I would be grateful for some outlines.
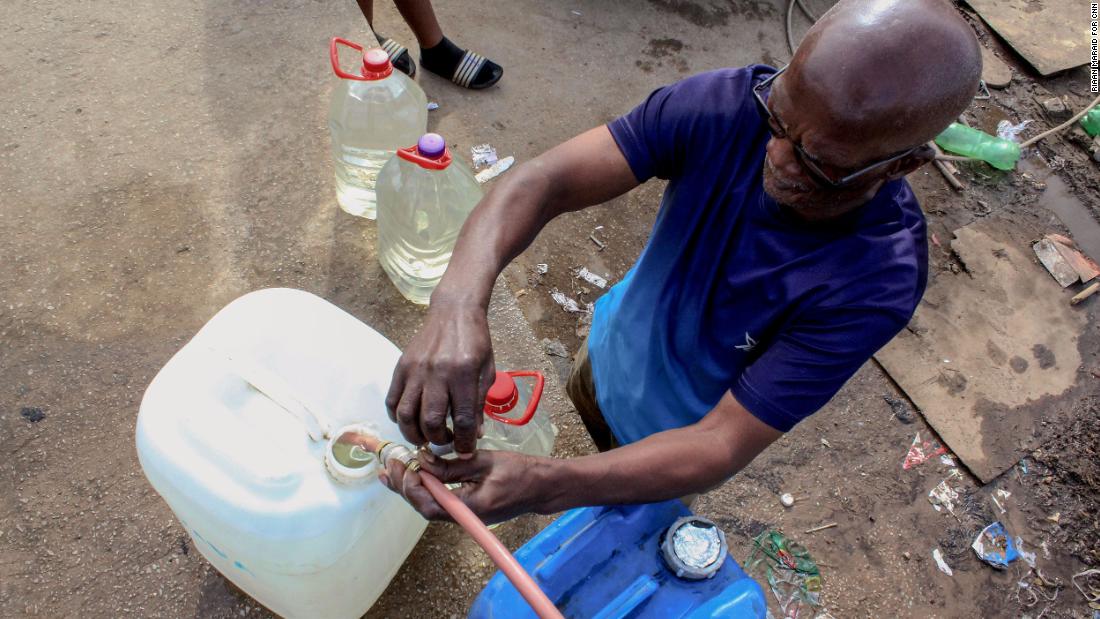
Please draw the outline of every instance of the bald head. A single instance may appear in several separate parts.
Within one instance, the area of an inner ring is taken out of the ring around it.
[[[821,107],[819,118],[829,126],[818,128],[837,140],[862,142],[866,149],[873,141],[875,153],[862,152],[862,156],[893,153],[931,140],[965,109],[976,92],[981,72],[980,48],[971,29],[947,0],[841,0],[812,27],[797,50],[784,78],[783,88],[790,101]]]

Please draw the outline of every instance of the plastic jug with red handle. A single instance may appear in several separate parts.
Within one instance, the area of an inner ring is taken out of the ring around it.
[[[538,414],[537,408],[543,392],[545,380],[540,371],[498,371],[494,382],[488,391],[484,407],[483,436],[477,442],[478,449],[504,450],[513,451],[539,456],[549,456],[553,449],[557,430],[546,413]],[[431,445],[431,450],[438,455],[453,457],[453,444],[443,445]]]
[[[374,219],[376,215],[375,183],[380,170],[398,149],[413,143],[427,130],[427,98],[421,88],[407,76],[393,68],[385,51],[379,48],[367,48],[340,38],[332,38],[330,45],[330,59],[335,75],[341,78],[332,95],[329,116],[338,203],[343,210],[353,215]],[[349,72],[342,69],[338,55],[340,44],[359,53],[357,70]]]
[[[552,452],[557,432],[547,413],[538,414],[537,408],[544,388],[544,377],[539,371],[498,371],[494,382],[487,394],[484,410],[483,436],[478,443],[478,448],[515,451],[540,456],[549,456]]]

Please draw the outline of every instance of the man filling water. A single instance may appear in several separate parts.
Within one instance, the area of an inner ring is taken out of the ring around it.
[[[786,431],[824,405],[871,355],[906,325],[923,293],[928,274],[924,217],[904,176],[934,158],[929,142],[966,108],[977,88],[982,64],[975,35],[950,4],[941,0],[841,0],[807,34],[788,67],[779,70],[759,65],[704,73],[660,89],[627,115],[573,138],[511,172],[486,195],[465,224],[447,272],[433,295],[425,324],[403,354],[386,401],[405,438],[416,445],[449,443],[448,414],[459,460],[424,458],[423,467],[447,482],[463,482],[458,496],[489,522],[528,512],[551,513],[579,506],[652,502],[706,491],[726,481]],[[591,335],[577,357],[567,390],[601,453],[573,459],[538,458],[505,451],[475,451],[484,398],[495,372],[486,315],[494,279],[551,218],[617,197],[652,177],[669,180],[649,242],[631,271],[596,303]],[[395,464],[382,479],[429,519],[447,518],[414,474]]]

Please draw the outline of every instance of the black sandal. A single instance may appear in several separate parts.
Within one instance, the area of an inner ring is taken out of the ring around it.
[[[462,87],[475,90],[484,89],[492,86],[498,82],[502,76],[503,68],[481,55],[470,50],[466,50],[462,58],[456,67],[450,79],[454,83]],[[489,70],[482,73],[487,67]]]
[[[416,70],[416,66],[412,59],[407,47],[402,45],[391,38],[384,38],[380,35],[376,35],[380,46],[387,54],[394,68],[404,73],[410,77],[414,77]]]

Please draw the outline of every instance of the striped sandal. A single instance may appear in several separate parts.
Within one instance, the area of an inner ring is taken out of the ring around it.
[[[476,90],[488,88],[497,83],[503,75],[503,68],[487,58],[473,51],[462,49],[444,36],[439,44],[427,49],[421,47],[420,63],[427,71],[451,81],[461,87]]]
[[[407,48],[391,38],[385,38],[380,35],[376,36],[381,47],[387,54],[394,68],[404,73],[410,77],[414,77],[416,70],[416,66],[411,57]]]
[[[455,69],[451,78],[452,82],[464,88],[481,89],[491,86],[499,80],[500,75],[490,76],[490,79],[475,83],[485,65],[490,62],[486,57],[467,49],[462,58]]]

